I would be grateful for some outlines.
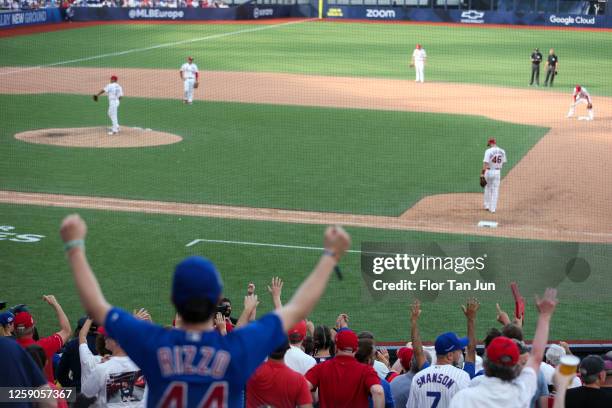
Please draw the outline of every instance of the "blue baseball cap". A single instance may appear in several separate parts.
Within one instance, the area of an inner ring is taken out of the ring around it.
[[[0,314],[0,325],[6,325],[11,324],[14,320],[15,317],[13,313],[9,312],[5,312]]]
[[[207,299],[216,305],[223,290],[223,284],[220,276],[215,266],[210,260],[197,256],[193,256],[185,259],[177,265],[173,278],[172,291],[172,301],[177,306],[182,305],[192,299]]]
[[[448,332],[442,334],[436,338],[435,345],[436,355],[443,355],[457,350],[461,350],[467,346],[469,342],[467,337],[460,338],[453,332]]]

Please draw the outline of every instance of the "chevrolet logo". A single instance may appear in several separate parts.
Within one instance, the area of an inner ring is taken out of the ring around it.
[[[463,18],[472,19],[472,20],[476,19],[480,19],[484,17],[485,13],[474,10],[470,10],[462,13],[461,16]]]

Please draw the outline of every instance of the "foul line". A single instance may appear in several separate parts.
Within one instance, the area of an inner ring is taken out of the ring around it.
[[[229,36],[254,32],[283,27],[289,25],[298,24],[309,21],[316,20],[316,18],[311,18],[300,20],[287,22],[278,24],[268,25],[224,33],[210,35],[208,36],[173,42],[160,44],[148,47],[132,49],[110,53],[58,62],[43,65],[33,66],[6,72],[1,72],[0,76],[51,67],[69,64],[73,63],[89,61],[102,58],[112,57],[125,55],[133,53],[140,52],[192,43],[208,40],[223,38]]]
[[[184,245],[187,247],[191,247],[201,242],[211,243],[228,244],[248,246],[269,247],[273,248],[296,249],[319,251],[326,250],[322,247],[316,247],[296,245],[276,244],[245,241],[220,240],[216,239],[196,239]],[[350,253],[384,255],[396,255],[398,252],[363,251],[359,250],[350,250],[350,249],[345,252]],[[418,256],[413,254],[407,254],[411,256]]]
[[[297,249],[317,251],[322,251],[326,248],[320,247],[316,247],[295,245],[275,244],[267,243],[263,243],[244,241],[218,240],[216,239],[195,239],[184,246],[190,247],[198,243],[203,242],[211,243],[228,244],[251,246],[267,247],[278,248]],[[361,253],[361,250],[348,250],[345,252],[352,253]]]

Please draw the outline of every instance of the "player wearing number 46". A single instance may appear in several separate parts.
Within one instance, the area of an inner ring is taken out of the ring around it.
[[[591,98],[589,93],[585,88],[580,85],[576,85],[574,89],[573,96],[573,102],[570,107],[570,108],[566,118],[570,118],[574,116],[576,106],[580,104],[587,104],[587,110],[588,116],[581,116],[577,119],[582,120],[593,120],[594,118],[593,107]]]
[[[496,145],[496,141],[494,138],[490,138],[487,144],[488,148],[485,152],[481,174],[485,178],[486,182],[484,189],[484,208],[492,213],[495,214],[498,200],[501,175],[501,169],[507,160],[505,151]]]
[[[184,85],[184,92],[183,103],[189,104],[193,104],[193,98],[194,88],[198,88],[199,84],[198,80],[199,78],[199,74],[197,65],[193,63],[193,57],[188,57],[187,62],[182,65],[180,71],[180,76],[183,81]]]

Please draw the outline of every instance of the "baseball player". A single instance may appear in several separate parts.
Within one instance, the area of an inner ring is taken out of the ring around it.
[[[350,237],[341,227],[329,227],[324,234],[324,250],[318,263],[287,304],[242,327],[236,329],[224,336],[214,330],[213,322],[216,306],[222,297],[223,286],[220,275],[211,261],[196,256],[188,257],[178,264],[173,275],[171,298],[181,322],[181,328],[171,329],[135,318],[132,314],[108,303],[88,262],[84,248],[87,226],[78,215],[70,215],[62,222],[60,233],[80,298],[88,314],[97,322],[103,324],[106,331],[119,345],[142,371],[149,387],[147,407],[197,407],[238,408],[243,406],[242,391],[248,379],[269,354],[287,340],[286,332],[310,313],[321,298],[338,262],[350,246]],[[247,295],[245,299],[245,310],[253,312],[258,302],[256,295]]]
[[[199,78],[199,73],[197,65],[193,63],[193,57],[188,57],[187,62],[182,65],[180,71],[180,76],[183,81],[184,85],[184,94],[183,103],[188,104],[193,104],[193,98],[194,88],[198,88],[199,84],[198,80]]]
[[[576,106],[580,104],[587,104],[587,109],[588,117],[579,117],[580,120],[593,120],[594,118],[593,107],[591,98],[589,93],[585,88],[580,85],[576,85],[574,89],[573,96],[573,102],[570,107],[570,108],[566,118],[570,118],[574,116]]]
[[[112,128],[108,133],[108,135],[113,135],[119,133],[118,112],[118,108],[120,104],[120,101],[123,96],[123,91],[121,86],[117,83],[118,79],[117,75],[112,75],[110,79],[111,82],[96,94],[93,97],[96,102],[99,96],[107,92],[109,102],[108,115],[111,120],[112,124]]]
[[[428,407],[447,408],[454,394],[469,386],[470,378],[466,372],[456,367],[462,355],[462,351],[468,344],[468,338],[458,338],[455,333],[449,332],[438,336],[435,342],[436,364],[422,370],[415,374],[412,380],[409,397],[406,407],[411,408]]]
[[[419,82],[424,83],[424,67],[427,59],[427,55],[425,51],[420,44],[416,44],[416,48],[413,52],[411,62],[411,67],[414,67],[416,72],[416,78],[415,82]]]
[[[484,208],[492,213],[495,213],[498,199],[501,174],[501,170],[504,164],[507,160],[505,151],[497,146],[495,138],[490,138],[487,144],[488,148],[485,152],[483,163],[483,167],[481,171],[481,177],[484,177],[486,181],[486,185],[484,187]]]

